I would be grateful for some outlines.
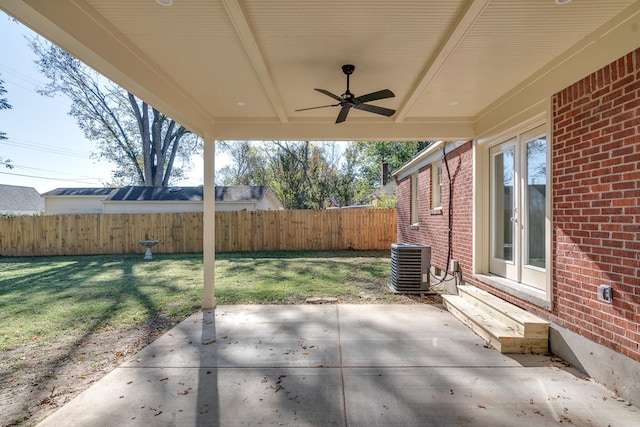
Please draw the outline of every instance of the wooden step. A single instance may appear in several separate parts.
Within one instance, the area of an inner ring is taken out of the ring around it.
[[[477,307],[495,319],[503,323],[508,327],[520,333],[527,338],[541,338],[548,339],[549,329],[549,322],[485,291],[474,286],[465,285],[458,287],[459,295],[473,305]]]
[[[544,337],[525,337],[521,332],[497,319],[482,309],[482,307],[472,303],[465,296],[443,295],[443,299],[446,307],[449,311],[471,329],[499,351],[503,353],[531,353],[546,354],[548,351],[548,335]]]

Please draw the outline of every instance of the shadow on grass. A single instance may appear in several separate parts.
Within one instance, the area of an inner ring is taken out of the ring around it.
[[[13,258],[0,258],[0,347],[1,351],[27,352],[36,347],[37,359],[23,361],[20,357],[5,362],[0,374],[0,385],[26,378],[23,371],[30,372],[29,382],[34,392],[24,398],[23,411],[31,414],[30,408],[43,403],[41,393],[36,390],[55,390],[56,374],[62,365],[76,359],[96,334],[111,328],[145,328],[150,331],[140,344],[146,345],[157,337],[153,330],[165,330],[199,308],[202,270],[202,263],[195,257],[160,257],[152,262],[145,262],[138,256],[89,256],[81,257]],[[186,268],[171,269],[168,264],[177,263]],[[111,356],[112,361],[119,357],[115,347]]]
[[[228,252],[216,253],[216,259],[224,260],[239,259],[281,259],[312,258],[316,259],[331,258],[387,258],[390,256],[388,251],[366,251],[344,250],[338,251],[280,251],[258,252]]]
[[[158,336],[148,325],[152,324],[159,330],[165,330],[199,308],[202,295],[202,254],[157,254],[152,262],[144,262],[139,255],[115,255],[72,257],[0,258],[0,350],[38,347],[42,358],[35,375],[28,379],[34,391],[23,398],[24,413],[31,413],[30,408],[42,403],[43,390],[55,390],[56,372],[86,351],[85,347],[101,332],[120,327],[145,327],[150,330],[141,346],[146,345]],[[220,304],[255,303],[286,303],[303,301],[307,296],[352,294],[351,283],[385,281],[388,275],[387,252],[342,251],[334,252],[306,252],[230,253],[216,254],[216,293]],[[21,376],[28,363],[15,360],[5,365],[0,372],[0,383],[4,384]],[[46,351],[55,345],[55,355]],[[119,358],[114,347],[112,360]]]
[[[290,303],[303,302],[308,297],[317,297],[328,296],[335,297],[346,296],[353,297],[363,291],[385,287],[390,275],[390,265],[387,252],[353,252],[345,251],[336,253],[267,253],[254,256],[245,254],[218,256],[216,267],[216,294],[220,304],[253,303],[257,302],[276,303]]]

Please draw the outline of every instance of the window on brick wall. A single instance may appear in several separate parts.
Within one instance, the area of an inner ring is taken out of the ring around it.
[[[441,190],[442,182],[442,162],[438,161],[431,165],[432,174],[431,187],[432,205],[432,209],[436,209],[441,208],[442,204],[441,200],[442,188]]]
[[[418,185],[418,174],[417,172],[411,175],[411,225],[417,225],[419,221],[418,219],[419,203],[419,199],[418,194],[419,196]]]

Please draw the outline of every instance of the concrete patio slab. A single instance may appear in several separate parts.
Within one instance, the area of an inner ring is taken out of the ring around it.
[[[447,311],[433,307],[428,316],[424,316],[424,306],[412,305],[400,310],[390,309],[383,305],[340,306],[340,338],[343,367],[380,366],[394,367],[437,366],[520,366],[513,359],[484,346],[484,342],[465,327]]]
[[[42,422],[41,426],[234,426],[238,425],[345,426],[536,426],[559,425],[602,426],[640,426],[640,410],[618,399],[602,386],[572,374],[562,365],[545,356],[508,357],[486,347],[484,341],[440,307],[424,305],[297,305],[293,306],[223,306],[188,318]]]
[[[99,386],[92,387],[40,424],[55,426],[236,426],[275,425],[309,426],[344,425],[343,395],[335,391],[343,389],[340,369],[224,368],[144,368],[140,369],[116,369],[99,382]]]
[[[611,393],[557,368],[463,367],[430,368],[384,368],[344,369],[345,399],[347,403],[347,422],[348,426],[389,425],[414,426],[448,426],[452,425],[481,426],[555,426],[563,424],[581,426],[638,425],[640,418],[637,408],[630,409],[611,398]]]
[[[234,307],[220,307],[215,313],[215,320],[212,312],[196,317],[189,318],[164,335],[123,365],[123,367],[201,367],[297,367],[340,366],[340,359],[337,318],[335,306],[238,306]]]

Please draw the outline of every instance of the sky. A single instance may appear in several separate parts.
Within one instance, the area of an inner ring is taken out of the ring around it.
[[[70,101],[62,95],[52,98],[37,94],[36,89],[45,85],[48,81],[38,70],[34,62],[35,56],[29,47],[27,38],[32,38],[35,34],[26,27],[10,18],[0,10],[0,80],[4,80],[4,87],[7,91],[4,96],[13,108],[0,111],[0,129],[8,139],[0,141],[0,159],[10,159],[15,168],[7,169],[0,164],[0,184],[33,187],[41,194],[59,187],[102,187],[108,182],[115,165],[105,160],[92,158],[91,153],[97,153],[96,143],[85,138],[74,118],[68,115]],[[197,186],[203,183],[203,162],[199,155],[192,158],[193,167],[188,178],[175,184],[182,186]],[[228,157],[216,156],[216,170],[228,164]]]

